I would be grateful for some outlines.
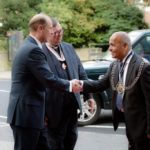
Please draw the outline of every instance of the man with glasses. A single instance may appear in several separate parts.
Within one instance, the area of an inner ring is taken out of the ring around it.
[[[80,109],[81,112],[81,106],[80,95],[78,92],[77,94],[65,92],[63,93],[51,89],[47,89],[46,113],[49,137],[50,137],[49,141],[51,149],[49,150],[73,150],[76,143],[77,137],[77,116],[78,118],[77,109]],[[75,51],[72,45],[68,43],[62,41],[63,34],[63,30],[61,26],[57,20],[53,19],[52,18],[53,30],[50,34],[48,41],[44,46],[43,44],[43,49],[47,57],[48,62],[50,67],[54,73],[57,77],[69,80],[74,79],[78,79],[83,80],[87,79],[87,76],[84,70],[79,58],[75,52]],[[91,112],[93,108],[93,104],[92,95],[90,94],[84,94],[86,100],[90,99],[91,107]]]

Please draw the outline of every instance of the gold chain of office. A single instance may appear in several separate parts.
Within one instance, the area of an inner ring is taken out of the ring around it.
[[[134,80],[129,86],[121,85],[121,87],[118,87],[118,85],[120,85],[119,81],[115,87],[115,84],[114,83],[115,71],[117,64],[118,63],[114,63],[112,68],[111,77],[111,82],[112,90],[119,92],[120,92],[118,88],[122,88],[121,91],[121,93],[125,91],[126,90],[130,90],[136,83],[140,77],[143,69],[144,67],[145,62],[143,61],[142,61],[139,67],[138,73],[135,79]]]

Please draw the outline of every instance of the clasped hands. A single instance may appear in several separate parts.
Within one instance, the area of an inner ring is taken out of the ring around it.
[[[72,81],[71,79],[72,88],[72,92],[77,93],[83,91],[83,82],[79,80],[75,79],[73,79]]]

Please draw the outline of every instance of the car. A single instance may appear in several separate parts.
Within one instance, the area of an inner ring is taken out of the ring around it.
[[[101,109],[111,109],[111,89],[106,90],[106,91],[93,94],[95,102],[95,104],[94,111],[91,111],[89,103],[89,101],[85,101],[81,93],[81,100],[83,112],[78,119],[78,124],[82,126],[85,125],[89,125],[94,123],[99,119],[101,111]],[[147,29],[143,30],[138,30],[132,31],[128,33],[131,40],[132,46],[133,51],[134,51],[141,56],[149,61],[150,61],[150,29]],[[107,71],[108,68],[111,63],[112,63],[113,59],[111,56],[110,52],[108,50],[102,55],[104,55],[101,59],[93,61],[84,62],[83,65],[84,68],[87,74],[89,79],[96,80],[102,78]],[[106,44],[104,46],[108,48],[109,45],[107,43],[107,47]]]

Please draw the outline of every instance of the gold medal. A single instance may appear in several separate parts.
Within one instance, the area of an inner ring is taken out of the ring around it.
[[[124,93],[125,89],[125,87],[123,83],[122,82],[118,82],[116,86],[116,88],[117,92],[121,94]]]
[[[62,67],[65,71],[67,67],[65,63],[62,63]]]

